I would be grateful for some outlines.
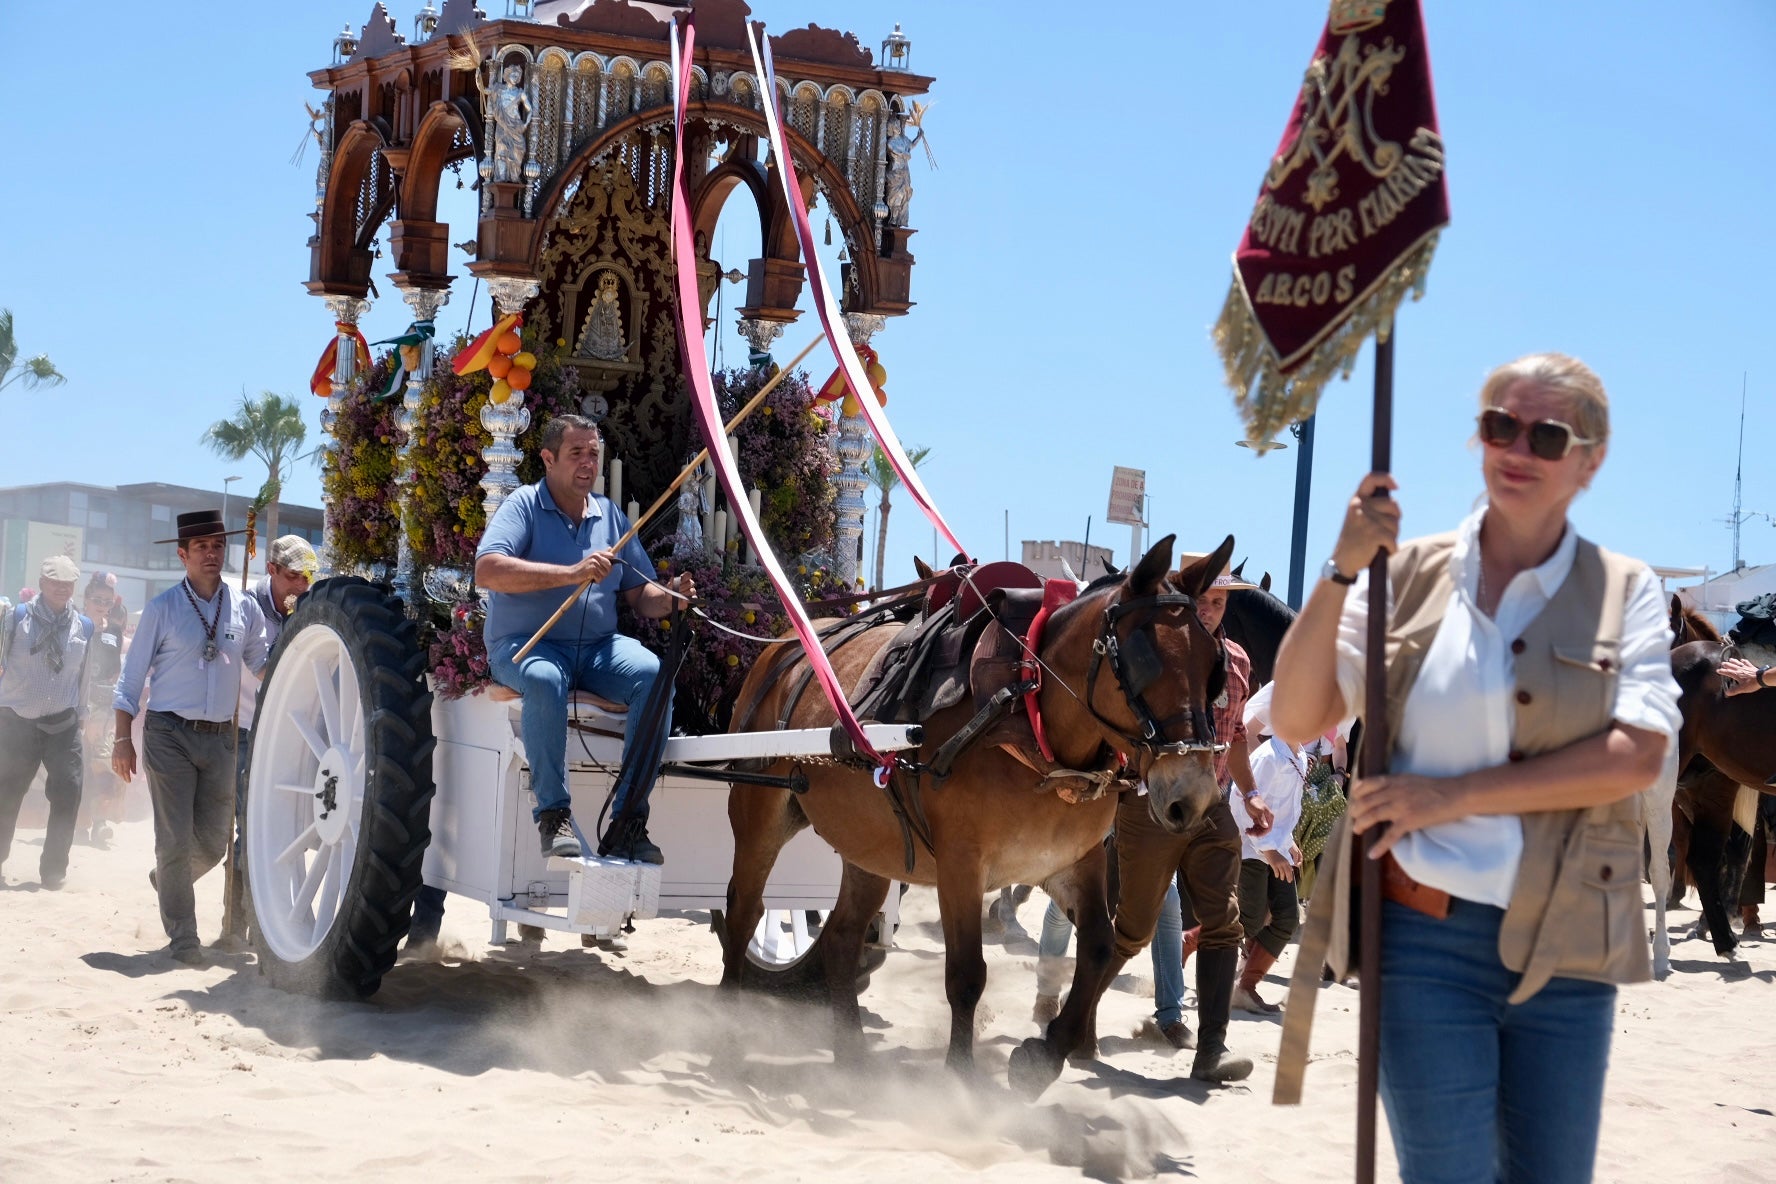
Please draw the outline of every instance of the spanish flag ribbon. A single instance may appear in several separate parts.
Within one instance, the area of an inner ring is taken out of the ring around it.
[[[322,352],[311,377],[310,390],[317,396],[325,398],[331,395],[333,378],[337,368],[338,344],[341,336],[346,336],[355,341],[355,353],[358,373],[367,370],[371,363],[369,346],[356,324],[340,321],[335,324],[335,335],[328,343]]]
[[[885,368],[880,364],[877,353],[870,345],[856,346],[859,359],[874,390],[879,404],[886,404],[885,386],[887,375]],[[815,396],[815,403],[826,403],[840,400],[853,393],[844,368],[840,365],[822,384]]]
[[[523,324],[523,313],[513,313],[503,317],[454,356],[453,369],[458,376],[473,373],[486,368],[496,351],[496,344],[505,333],[519,329]]]

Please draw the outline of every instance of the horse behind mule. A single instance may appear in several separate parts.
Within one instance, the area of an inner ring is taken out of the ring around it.
[[[936,886],[945,944],[945,987],[953,1018],[946,1062],[959,1071],[973,1067],[975,1010],[987,980],[980,933],[982,895],[1011,883],[1040,883],[1079,927],[1079,953],[1074,990],[1044,1039],[1057,1058],[1074,1051],[1093,1024],[1094,984],[1112,957],[1102,840],[1116,814],[1115,792],[1071,805],[1048,788],[1042,774],[996,742],[968,746],[940,785],[928,775],[896,773],[904,797],[897,803],[860,768],[830,765],[808,767],[805,794],[736,780],[728,801],[735,851],[724,940],[724,988],[741,986],[747,942],[762,916],[764,885],[781,848],[796,832],[809,825],[844,859],[840,892],[823,934],[823,968],[835,1023],[835,1056],[854,1059],[864,1048],[855,982],[866,922],[881,908],[891,879]],[[1207,724],[1208,687],[1220,661],[1219,648],[1197,620],[1192,603],[1225,564],[1234,540],[1181,572],[1171,572],[1172,537],[1155,545],[1125,578],[1096,585],[1050,614],[1037,651],[1044,671],[1037,701],[1055,763],[1067,770],[1114,770],[1125,760],[1124,779],[1144,778],[1156,820],[1177,831],[1192,825],[1217,798]],[[737,730],[758,717],[792,728],[829,727],[836,719],[830,705],[816,693],[793,698],[807,664],[800,651],[785,646],[753,667],[740,692],[740,703],[758,705],[735,716]],[[842,685],[852,694],[872,661],[906,626],[890,621],[868,627],[841,646],[826,643]],[[921,765],[974,715],[967,700],[926,719]],[[901,812],[922,815],[927,843],[909,844]],[[785,759],[769,771],[787,773],[793,764]]]

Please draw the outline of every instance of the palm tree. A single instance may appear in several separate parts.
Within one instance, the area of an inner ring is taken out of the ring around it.
[[[900,479],[887,455],[877,445],[866,465],[866,475],[869,481],[879,492],[876,553],[874,577],[874,588],[879,591],[884,585],[885,557],[888,526],[891,508],[890,497],[892,489],[900,484]],[[907,450],[908,459],[915,471],[931,452],[931,447],[920,447]]]
[[[44,386],[59,386],[67,381],[48,356],[41,354],[19,361],[17,345],[14,333],[14,319],[11,310],[0,309],[0,392],[21,379],[29,390]]]
[[[267,466],[268,477],[254,504],[269,507],[265,536],[268,542],[278,537],[278,503],[283,475],[294,462],[314,456],[318,450],[300,451],[307,435],[299,402],[268,391],[251,398],[243,391],[234,418],[214,422],[204,433],[200,441],[228,460],[239,461],[251,455]]]

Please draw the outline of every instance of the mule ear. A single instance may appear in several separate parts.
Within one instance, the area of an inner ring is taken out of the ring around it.
[[[1233,567],[1231,571],[1232,576],[1237,580],[1244,580],[1243,570],[1246,559],[1242,558],[1241,562]]]
[[[916,555],[913,558],[915,570],[919,579],[924,580],[932,578],[934,574],[933,569],[921,558]]]
[[[1123,573],[1123,569],[1117,567],[1112,563],[1108,557],[1102,557],[1101,562],[1105,570],[1105,575],[1120,577]]]
[[[1167,535],[1152,546],[1128,576],[1128,582],[1132,590],[1138,593],[1147,593],[1156,587],[1166,576],[1171,568],[1175,535]]]
[[[1260,579],[1259,586],[1262,591],[1270,592],[1272,584],[1272,578],[1270,573],[1266,570]]]
[[[1230,534],[1214,552],[1192,563],[1180,572],[1180,583],[1187,595],[1200,596],[1226,567],[1235,544],[1234,536]]]

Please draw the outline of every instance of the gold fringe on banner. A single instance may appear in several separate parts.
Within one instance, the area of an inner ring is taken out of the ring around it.
[[[1236,405],[1246,425],[1246,442],[1261,455],[1275,446],[1274,436],[1283,428],[1312,416],[1324,387],[1336,375],[1348,379],[1364,341],[1372,334],[1384,339],[1399,306],[1409,291],[1415,301],[1422,298],[1439,231],[1433,231],[1404,253],[1398,261],[1353,302],[1348,312],[1321,335],[1286,373],[1254,313],[1237,272],[1212,334]]]

